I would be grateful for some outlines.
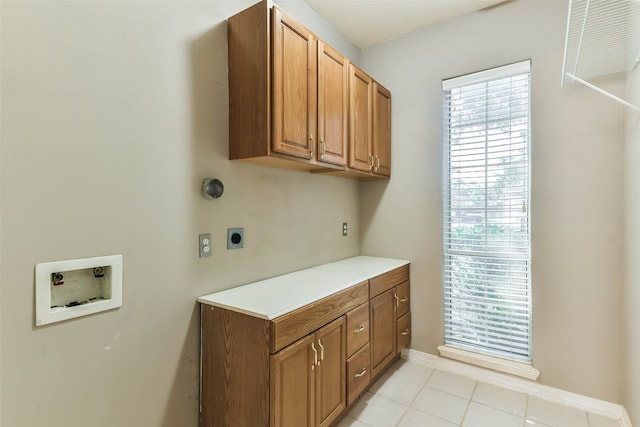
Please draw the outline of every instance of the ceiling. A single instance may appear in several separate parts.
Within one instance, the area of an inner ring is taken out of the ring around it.
[[[361,48],[365,48],[400,36],[431,25],[449,20],[459,16],[492,6],[509,0],[303,0],[308,4],[318,13],[330,22],[355,45]]]

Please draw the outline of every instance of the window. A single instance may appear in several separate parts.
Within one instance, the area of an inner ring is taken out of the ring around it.
[[[530,60],[443,81],[444,152],[443,263],[445,345],[522,362],[531,362],[531,301],[529,212],[530,186],[529,172],[530,120]]]

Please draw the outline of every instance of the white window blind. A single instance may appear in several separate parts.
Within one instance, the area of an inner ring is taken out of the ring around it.
[[[529,197],[530,95],[530,60],[519,63],[443,81],[444,152],[443,263],[445,345],[524,362],[531,362],[531,315]]]

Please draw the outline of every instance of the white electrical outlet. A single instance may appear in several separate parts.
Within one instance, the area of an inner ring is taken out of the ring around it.
[[[200,258],[204,257],[208,257],[212,255],[212,250],[211,233],[205,234],[199,234],[199,256]]]

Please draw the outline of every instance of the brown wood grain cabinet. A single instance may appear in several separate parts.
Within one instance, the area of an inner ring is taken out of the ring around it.
[[[348,405],[352,404],[369,385],[371,377],[371,360],[369,340],[370,336],[369,307],[369,301],[352,310],[346,315],[347,323],[347,385]]]
[[[350,68],[350,108],[349,113],[350,135],[349,168],[373,176],[390,177],[391,171],[391,92],[375,81],[362,70],[351,63]]]
[[[372,133],[374,162],[372,170],[374,175],[389,177],[391,174],[391,95],[390,91],[374,81],[373,90]]]
[[[266,0],[228,18],[229,92],[229,158],[246,160],[274,166],[320,171],[326,169],[343,170],[346,163],[347,147],[347,116],[348,60],[316,37],[312,32],[278,7],[271,7]]]
[[[277,353],[271,357],[271,426],[283,427],[308,426],[327,426],[339,416],[346,407],[345,369],[346,341],[345,327],[347,322],[343,316],[313,334],[302,339]]]
[[[347,387],[348,395],[348,405],[351,405],[367,388],[370,384],[371,378],[371,361],[370,346],[368,343],[359,350],[347,360],[347,377],[348,383]]]
[[[349,115],[350,134],[349,168],[369,174],[374,164],[372,140],[372,90],[373,80],[363,71],[351,63],[350,68],[350,96],[349,100],[350,106]]]
[[[370,329],[371,361],[372,379],[376,379],[397,357],[400,352],[410,341],[410,308],[409,294],[410,290],[409,273],[409,265],[402,267],[370,279]],[[400,337],[397,331],[401,328]],[[402,316],[406,316],[401,320]]]
[[[337,51],[322,41],[318,41],[318,134],[319,142],[318,161],[341,166],[346,165],[348,145],[348,105],[349,61]]]
[[[349,60],[281,9],[264,0],[228,19],[229,97],[229,158],[246,160],[252,162],[353,178],[388,178],[390,174],[390,92],[375,82],[362,71],[355,71]],[[357,76],[366,77],[365,88]]]
[[[394,294],[394,290],[391,289],[372,299],[370,304],[371,342],[371,362],[372,374],[375,379],[396,357],[396,316]]]
[[[315,147],[317,95],[317,40],[311,32],[275,6],[272,10],[273,62],[272,83],[273,87],[272,118],[273,129],[272,150],[278,153],[313,160]]]
[[[286,427],[328,427],[336,424],[342,415],[399,356],[402,349],[410,341],[409,278],[409,265],[405,264],[321,298],[270,319],[236,311],[232,307],[201,304],[201,407],[200,426],[253,427],[257,426]],[[316,276],[315,270],[311,269],[311,275]]]
[[[369,336],[370,332],[369,323],[369,302],[363,304],[347,313],[347,332],[348,336],[347,345],[347,354],[350,356],[363,346],[369,342]]]

